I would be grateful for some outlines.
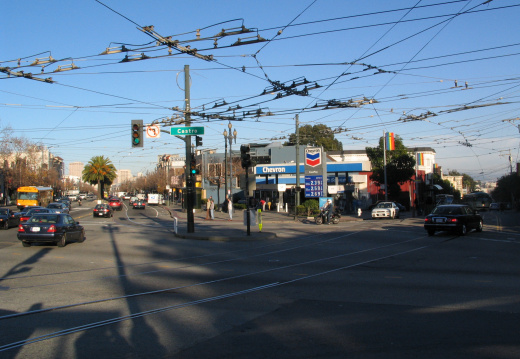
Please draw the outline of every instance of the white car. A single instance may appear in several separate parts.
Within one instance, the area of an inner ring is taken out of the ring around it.
[[[374,208],[371,213],[372,218],[399,218],[399,207],[393,202],[380,202]]]

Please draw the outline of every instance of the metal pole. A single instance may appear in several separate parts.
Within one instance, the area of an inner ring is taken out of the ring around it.
[[[297,209],[300,203],[300,166],[299,157],[300,159],[299,152],[299,115],[297,114],[295,118],[296,127],[295,131],[296,139],[296,158],[295,162],[296,166],[296,178],[295,199],[295,219],[297,219]]]
[[[227,199],[227,141],[228,141],[227,137],[227,133],[228,132],[224,131],[225,145],[225,159],[224,168],[225,172],[224,175],[225,189],[224,198]]]
[[[387,180],[386,161],[386,135],[384,131],[383,135],[383,139],[384,155],[384,174],[385,192],[385,201],[388,201],[388,197]]]
[[[187,135],[185,138],[186,160],[186,197],[187,219],[187,233],[194,233],[194,215],[193,211],[194,205],[194,179],[190,167],[192,155],[191,152],[191,135]],[[184,65],[185,79],[185,126],[191,126],[191,117],[190,113],[191,109],[190,102],[190,86],[189,65]]]

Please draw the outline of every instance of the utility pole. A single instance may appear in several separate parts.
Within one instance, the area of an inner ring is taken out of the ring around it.
[[[186,160],[186,170],[185,174],[186,178],[186,197],[187,219],[187,233],[194,233],[194,215],[193,211],[194,207],[194,199],[195,195],[194,182],[194,176],[191,172],[191,166],[190,166],[192,157],[191,148],[191,135],[187,135],[185,138]],[[185,81],[185,126],[191,126],[191,117],[190,113],[191,109],[190,102],[190,84],[189,65],[184,65]]]
[[[296,127],[295,131],[296,141],[296,157],[295,161],[296,167],[296,178],[295,199],[295,221],[297,218],[297,209],[300,203],[300,168],[299,157],[300,159],[299,152],[299,116],[300,115],[296,114],[295,121]]]

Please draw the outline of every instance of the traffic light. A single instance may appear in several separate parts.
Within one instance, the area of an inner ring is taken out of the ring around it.
[[[143,147],[143,120],[132,120],[131,123],[132,146],[133,147]]]
[[[252,166],[252,163],[250,153],[250,145],[241,145],[241,149],[240,147],[241,153],[241,162],[242,168],[247,168]]]
[[[191,160],[190,167],[190,172],[192,175],[196,175],[199,174],[199,169],[197,167],[196,163],[196,159],[192,158]]]
[[[196,136],[196,147],[202,146],[203,145],[202,141],[202,137],[200,136]]]

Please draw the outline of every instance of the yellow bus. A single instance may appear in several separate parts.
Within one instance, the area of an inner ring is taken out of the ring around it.
[[[28,186],[24,186],[17,189],[17,206],[20,210],[27,206],[39,206],[46,207],[49,203],[53,202],[53,189],[50,187]]]

